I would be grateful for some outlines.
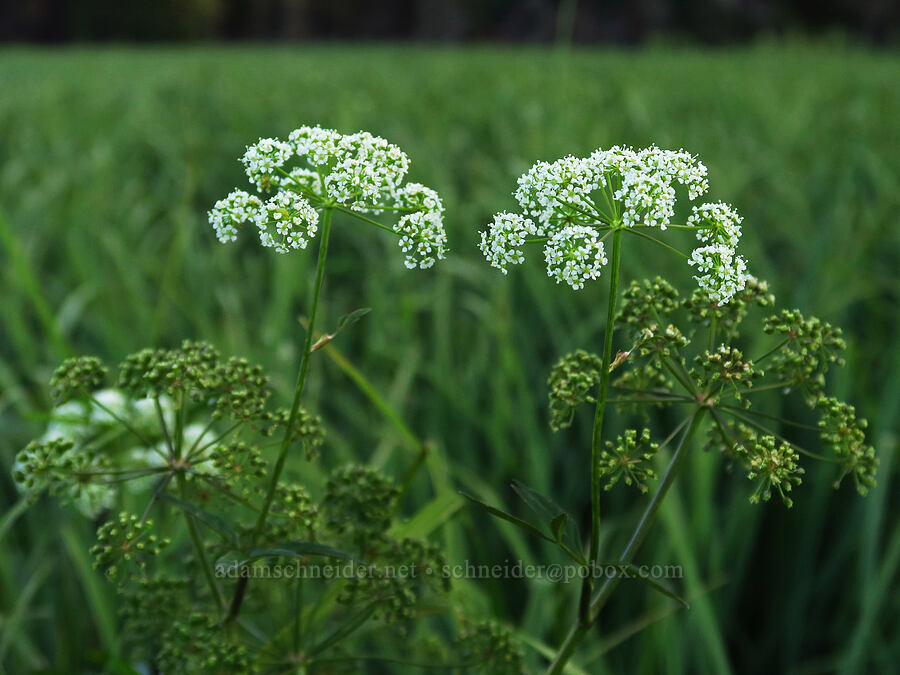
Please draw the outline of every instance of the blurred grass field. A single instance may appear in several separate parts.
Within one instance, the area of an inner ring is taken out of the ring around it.
[[[599,351],[605,317],[603,284],[574,294],[547,279],[537,259],[504,277],[482,262],[476,234],[493,212],[512,207],[515,178],[535,161],[620,143],[680,148],[699,154],[710,170],[712,199],[729,201],[744,215],[745,251],[754,274],[769,281],[781,307],[798,307],[846,329],[848,366],[829,386],[865,415],[882,461],[878,488],[863,500],[848,485],[834,493],[829,472],[811,466],[789,512],[778,503],[751,507],[746,478],[725,474],[721,460],[696,449],[689,471],[671,495],[644,555],[647,561],[683,564],[691,611],[679,611],[641,588],[622,588],[576,661],[590,673],[892,672],[900,661],[900,503],[895,456],[900,379],[897,343],[900,242],[900,62],[896,55],[822,46],[765,45],[739,50],[574,51],[363,47],[116,50],[0,51],[0,467],[0,504],[5,511],[19,500],[6,470],[48,410],[45,382],[56,362],[69,353],[94,353],[112,360],[143,347],[199,338],[267,365],[283,398],[292,388],[313,255],[273,257],[249,240],[221,247],[206,222],[206,209],[245,179],[237,158],[247,143],[313,122],[348,132],[366,128],[400,145],[412,159],[410,178],[437,188],[445,198],[451,257],[431,271],[406,271],[393,240],[341,220],[333,234],[322,327],[358,306],[374,311],[340,338],[337,346],[404,415],[418,434],[437,443],[449,479],[499,503],[514,504],[508,481],[516,477],[578,510],[588,507],[585,424],[556,436],[547,427],[545,378],[557,356],[578,347]],[[112,593],[86,562],[93,524],[47,500],[18,517],[0,518],[0,660],[7,672],[100,670],[117,646]],[[315,363],[306,404],[325,416],[330,435],[323,464],[388,455],[398,467],[409,458],[389,452],[401,440],[341,370],[322,358]],[[569,621],[576,589],[514,580],[474,582],[473,600],[536,639],[555,646]],[[475,512],[466,509],[443,529],[452,561],[553,560],[554,553]],[[693,287],[688,267],[650,248],[628,247],[623,260],[625,280],[661,274],[684,290]],[[609,495],[608,541],[620,541],[636,517],[639,501]],[[425,500],[428,486],[422,477],[410,498]]]

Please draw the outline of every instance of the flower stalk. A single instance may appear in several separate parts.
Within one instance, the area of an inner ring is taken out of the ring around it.
[[[700,425],[705,411],[704,406],[698,406],[689,418],[690,422],[674,452],[668,466],[629,541],[619,558],[619,563],[623,564],[630,563],[642,543],[668,491],[683,467],[688,447]],[[621,577],[617,575],[607,579],[590,602],[588,621],[579,620],[572,628],[562,644],[554,660],[547,671],[547,675],[555,675],[562,672],[591,627],[613,591],[621,581]]]
[[[621,230],[616,230],[613,235],[610,285],[609,290],[607,322],[606,326],[599,388],[592,433],[591,474],[591,525],[590,560],[593,564],[599,560],[599,537],[601,517],[600,505],[602,490],[601,486],[603,474],[600,459],[603,448],[602,432],[608,393],[612,355],[612,345],[620,268],[621,240]]]
[[[252,534],[253,544],[257,541],[264,528],[291,443],[292,432],[297,419],[308,374],[310,357],[312,352],[313,340],[317,310],[324,278],[333,209],[325,207],[322,222],[322,236],[319,248],[314,286],[309,318],[294,396],[284,435],[266,496]],[[239,614],[249,577],[242,576],[239,580],[225,623],[231,623]]]

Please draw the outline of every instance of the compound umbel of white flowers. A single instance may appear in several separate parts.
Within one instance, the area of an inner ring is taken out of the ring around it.
[[[708,190],[707,169],[697,158],[684,151],[663,150],[654,146],[638,150],[616,146],[609,149],[599,149],[584,158],[568,156],[554,162],[539,162],[519,178],[515,197],[521,209],[521,214],[500,213],[481,235],[480,248],[490,264],[506,273],[509,265],[520,264],[525,260],[524,247],[528,244],[543,244],[548,276],[577,290],[584,287],[585,282],[599,277],[601,266],[606,264],[602,243],[609,236],[622,231],[657,242],[670,250],[675,250],[643,230],[676,228],[694,230],[702,245],[694,258],[677,252],[694,266],[711,255],[710,246],[716,246],[716,264],[706,264],[699,270],[705,273],[695,278],[715,302],[726,303],[746,282],[746,263],[735,251],[741,232],[741,218],[729,205],[711,202],[694,208],[687,224],[673,225],[677,186],[684,186],[691,201],[698,198]],[[574,264],[585,259],[584,245],[589,241],[594,253],[591,264]],[[597,239],[585,238],[585,229],[594,231]]]
[[[262,197],[238,189],[217,202],[208,215],[217,237],[223,243],[234,242],[242,225],[252,223],[256,226],[262,245],[279,253],[306,248],[319,229],[319,213],[326,209],[340,211],[395,234],[407,268],[427,268],[446,256],[446,241],[441,200],[433,190],[416,183],[402,184],[410,165],[407,155],[395,145],[364,131],[348,135],[319,127],[303,126],[290,133],[287,141],[265,137],[247,148],[241,160],[250,183]],[[384,224],[368,216],[392,214],[396,223]]]

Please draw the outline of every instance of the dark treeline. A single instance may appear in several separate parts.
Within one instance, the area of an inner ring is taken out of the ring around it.
[[[615,0],[603,2],[579,0],[75,0],[15,0],[0,3],[0,40],[35,42],[114,41],[245,40],[259,41],[308,39],[454,41],[505,41],[634,44],[660,36],[710,44],[737,42],[767,33],[798,32],[813,35],[835,31],[877,44],[894,42],[900,34],[900,3],[892,0]]]

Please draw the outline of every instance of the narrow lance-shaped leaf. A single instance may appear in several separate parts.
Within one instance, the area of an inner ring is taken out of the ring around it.
[[[468,500],[484,509],[495,516],[513,524],[529,533],[534,534],[548,541],[556,543],[554,539],[530,523],[486,503],[473,496],[461,491],[459,494]]]
[[[323,347],[336,338],[341,331],[355,323],[372,311],[370,307],[357,309],[343,316],[339,319],[336,327],[333,333],[329,333],[324,334],[316,341],[310,350],[315,351]]]
[[[276,556],[298,558],[309,556],[316,556],[351,561],[355,560],[351,555],[326,545],[310,542],[292,541],[294,542],[285,542],[269,547],[253,550],[246,554],[239,551],[230,551],[219,558],[216,562],[217,571],[223,574],[227,574],[238,568],[263,558]]]
[[[238,547],[238,537],[235,531],[223,519],[200,508],[195,505],[167,494],[162,494],[160,498],[173,504],[184,511],[193,516],[199,521],[220,535],[226,542],[235,547]]]
[[[666,586],[660,583],[646,575],[640,573],[640,569],[635,565],[631,563],[618,563],[613,566],[625,571],[629,574],[628,579],[635,579],[647,585],[658,592],[678,602],[689,610],[689,605],[687,601]]]
[[[512,481],[512,488],[541,520],[548,525],[556,543],[557,543],[578,562],[584,563],[580,538],[573,519],[564,509],[549,498],[543,495],[532,488],[518,481]]]

